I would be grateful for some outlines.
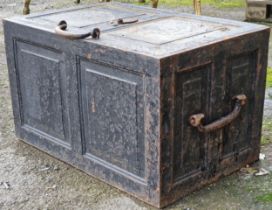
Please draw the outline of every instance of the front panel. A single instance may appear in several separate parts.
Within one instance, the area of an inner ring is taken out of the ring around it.
[[[15,41],[14,43],[16,47],[16,72],[17,80],[18,96],[20,107],[20,111],[21,127],[25,132],[29,132],[39,136],[43,136],[48,142],[63,147],[70,148],[71,144],[69,134],[69,129],[70,127],[68,117],[68,109],[66,95],[63,91],[66,87],[65,74],[66,76],[62,54],[56,51],[44,48],[40,46],[22,41]]]
[[[80,99],[82,108],[83,150],[86,157],[91,160],[98,160],[110,169],[116,170],[120,173],[129,172],[140,177],[144,177],[145,158],[144,125],[144,89],[143,76],[135,73],[120,69],[105,66],[83,60],[80,63],[79,77],[80,91]]]

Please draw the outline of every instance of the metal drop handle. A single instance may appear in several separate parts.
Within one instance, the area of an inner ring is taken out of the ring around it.
[[[93,32],[89,32],[81,34],[74,34],[67,31],[66,31],[68,24],[67,26],[67,22],[63,20],[64,21],[60,21],[58,25],[55,29],[56,34],[57,34],[67,39],[74,40],[78,39],[82,39],[86,38],[90,36],[94,39],[99,39],[100,35],[100,30],[97,28],[95,28],[91,31]]]
[[[197,128],[199,132],[206,133],[208,133],[222,128],[228,125],[238,117],[240,113],[242,106],[244,106],[246,103],[247,99],[246,95],[242,94],[241,94],[234,97],[233,98],[235,101],[235,105],[233,111],[226,116],[223,117],[207,125],[203,125],[202,122],[205,116],[203,113],[196,114],[189,117],[189,121],[190,125]]]

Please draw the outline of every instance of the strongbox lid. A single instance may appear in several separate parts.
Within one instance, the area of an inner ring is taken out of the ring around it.
[[[117,3],[100,3],[98,4],[93,4],[89,6],[81,6],[69,9],[59,10],[55,10],[47,12],[20,17],[19,20],[23,21],[25,24],[30,25],[52,31],[56,27],[60,21],[64,20],[67,22],[68,26],[67,30],[71,32],[78,33],[90,30],[97,27],[102,31],[123,27],[127,26],[129,24],[116,24],[117,19],[121,19],[127,22],[131,21],[134,22],[140,22],[152,19],[158,16],[159,12],[155,10],[146,9],[138,7],[123,6]]]
[[[252,32],[266,29],[267,27],[253,24],[229,20],[186,14],[177,13],[167,10],[161,10],[124,4],[118,3],[100,3],[87,6],[69,9],[53,11],[21,17],[8,19],[10,21],[14,21],[26,25],[55,33],[55,28],[61,20],[65,20],[68,25],[67,32],[78,33],[88,32],[97,27],[101,32],[100,39],[94,39],[91,37],[79,41],[91,42],[105,46],[111,47],[152,57],[161,58],[172,54],[189,50],[213,43],[221,41]],[[116,21],[120,18],[126,22],[131,22],[131,24],[116,24]]]

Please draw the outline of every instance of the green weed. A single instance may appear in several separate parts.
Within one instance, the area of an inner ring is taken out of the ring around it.
[[[260,202],[272,202],[272,193],[268,193],[268,194],[261,195],[256,197],[256,200]]]
[[[267,88],[271,88],[272,86],[272,68],[270,67],[268,67],[267,70],[266,86]]]
[[[271,143],[272,143],[272,121],[269,120],[265,120],[263,121],[262,132],[261,145],[265,145]]]
[[[204,5],[208,5],[213,6],[219,8],[230,8],[241,7],[239,8],[245,7],[245,0],[201,0],[201,4]],[[159,6],[162,5],[170,7],[188,6],[192,6],[193,4],[193,0],[159,0]],[[150,0],[147,0],[145,4],[150,4]],[[139,4],[138,2],[137,4]]]

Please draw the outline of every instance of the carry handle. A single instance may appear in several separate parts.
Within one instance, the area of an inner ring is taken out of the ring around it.
[[[67,22],[63,20],[61,21],[60,21],[58,25],[55,29],[56,34],[57,34],[67,39],[74,40],[79,39],[83,39],[90,36],[94,39],[99,39],[100,35],[100,30],[98,28],[94,28],[91,32],[80,34],[74,34],[66,31],[67,27]]]
[[[197,114],[189,116],[189,121],[190,125],[197,128],[199,132],[206,133],[208,133],[222,128],[228,125],[238,117],[240,113],[242,106],[244,106],[246,103],[247,99],[246,95],[242,94],[241,94],[234,97],[233,98],[235,101],[235,105],[233,111],[226,116],[223,117],[207,125],[203,125],[202,122],[205,117],[206,116],[202,113]]]

